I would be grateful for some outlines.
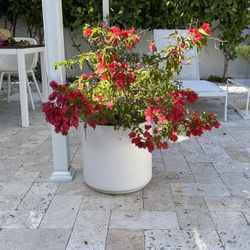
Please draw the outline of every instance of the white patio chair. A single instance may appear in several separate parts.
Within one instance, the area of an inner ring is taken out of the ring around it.
[[[7,75],[7,91],[8,95],[7,98],[8,102],[10,101],[11,83],[11,75],[17,75],[18,73],[18,67],[17,56],[15,55],[1,55],[0,58],[0,92],[2,87],[4,75]],[[27,81],[27,86],[28,92],[32,107],[33,110],[35,110],[34,100],[33,99],[30,86],[30,81],[29,83],[28,78],[29,74],[31,76],[34,83],[40,99],[42,102],[42,97],[36,78],[33,70],[34,70],[37,64],[38,60],[38,53],[33,53],[35,54],[26,55],[25,58],[26,65]],[[16,41],[25,40],[29,41],[29,43],[34,45],[38,43],[35,39],[26,37],[16,37],[15,39]]]
[[[180,81],[184,88],[189,88],[196,92],[199,97],[220,97],[225,98],[224,117],[224,121],[227,121],[227,92],[214,83],[204,80],[200,80],[199,65],[199,60],[197,50],[196,48],[186,53],[185,57],[191,59],[190,63],[185,63],[185,61],[182,65],[182,69],[180,73],[176,79]],[[158,50],[164,49],[170,42],[166,38],[176,30],[158,30],[154,30],[154,41],[156,46]],[[177,30],[180,34],[185,35],[187,34],[188,30]]]

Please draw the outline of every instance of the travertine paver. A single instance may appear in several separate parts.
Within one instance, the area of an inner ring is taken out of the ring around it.
[[[133,230],[115,229],[111,229],[110,231],[109,229],[106,245],[106,250],[124,250],[122,249],[131,250],[144,250],[144,234],[143,230]]]
[[[5,183],[0,183],[0,190],[7,184]]]
[[[226,162],[231,160],[231,157],[226,153],[223,154],[215,152],[216,153],[212,153],[208,152],[203,154],[200,154],[195,152],[191,154],[186,154],[185,152],[185,157],[188,162],[193,162],[197,163],[210,162],[214,163],[215,162]]]
[[[179,228],[177,220],[177,217],[175,212],[165,211],[145,211],[141,212],[133,211],[122,211],[114,210],[116,211],[112,211],[110,221],[110,228],[123,229],[121,228],[128,229],[166,229]]]
[[[70,240],[68,245],[67,250],[84,249],[104,249],[107,235],[109,219],[110,215],[110,211],[96,210],[91,210],[93,211],[87,210],[89,211],[79,211],[76,222],[73,229]]]
[[[211,163],[189,163],[191,170],[196,181],[201,183],[202,182],[222,182],[222,181],[217,172]]]
[[[155,174],[165,173],[166,172],[165,165],[163,161],[161,162],[160,162],[154,161],[156,162],[152,162],[152,173]]]
[[[240,141],[240,144],[233,144],[233,147],[245,147],[250,146],[250,140],[249,136],[245,136],[250,134],[249,123],[247,122],[242,124],[240,129],[237,129],[237,125],[241,122],[239,121],[235,123],[234,126],[230,126],[227,128],[230,133],[235,140],[236,141],[239,143]]]
[[[0,152],[0,162],[4,160],[8,157],[8,151],[6,149],[2,149]],[[0,142],[1,144],[4,142]]]
[[[245,212],[243,213],[247,220],[250,226],[250,211],[247,212]]]
[[[250,174],[248,173],[241,172],[239,173],[223,173],[222,172],[221,177],[226,185],[227,185],[229,191],[235,196],[246,197],[250,198]]]
[[[7,168],[6,164],[2,163],[1,162],[0,160],[0,183],[3,182],[8,182],[15,174],[19,168],[19,166],[17,165],[8,166],[8,171],[6,171],[6,166]],[[0,151],[1,153],[1,149]]]
[[[226,249],[244,250],[249,249],[250,243],[250,237],[249,225],[246,220],[246,219],[242,213],[238,212],[212,212],[212,217],[215,223],[217,230],[222,242]]]
[[[224,148],[231,147],[243,146],[242,142],[240,142],[231,135],[230,131],[225,127],[223,127],[218,130],[212,132],[214,133],[212,133],[217,142]]]
[[[250,156],[248,148],[238,148],[232,147],[234,148],[226,148],[227,153],[230,155],[233,160],[236,160],[240,162],[245,162],[249,163],[250,161]]]
[[[184,241],[184,239],[180,230],[176,230],[172,229],[170,230],[146,230],[145,233],[145,249],[148,250],[157,249],[172,250],[176,249],[181,250],[188,250],[188,249]]]
[[[83,182],[82,175],[82,170],[76,169],[76,176],[74,181],[72,182],[65,182],[61,183],[57,190],[56,194],[65,195],[86,195],[95,196],[95,195],[99,196],[99,193],[95,191],[90,188]]]
[[[229,196],[231,197],[205,197],[205,200],[210,211],[225,212],[231,212],[236,211],[234,212],[241,211],[250,211],[250,199],[248,199],[241,197],[235,197]]]
[[[219,237],[216,231],[188,231],[176,230],[173,229],[169,230],[149,230],[145,231],[145,249],[150,250],[154,249],[175,250],[219,250],[223,249],[223,247]]]
[[[183,155],[177,154],[167,155],[163,154],[163,159],[166,166],[166,170],[169,172],[181,173],[190,174],[191,174],[191,171]]]
[[[41,250],[48,249],[59,250],[63,249],[134,250],[148,249],[155,250],[192,250],[249,250],[249,244],[250,226],[250,120],[243,120],[229,108],[228,123],[221,122],[221,128],[213,131],[200,138],[189,138],[182,135],[177,143],[171,143],[169,151],[157,151],[153,155],[153,178],[149,185],[140,191],[126,195],[113,195],[101,194],[91,189],[83,182],[82,173],[80,141],[79,131],[72,130],[70,134],[71,156],[71,164],[76,170],[76,178],[71,182],[56,183],[49,180],[53,166],[50,128],[45,122],[38,105],[35,111],[30,110],[30,118],[31,126],[27,128],[20,128],[20,107],[18,103],[6,103],[1,100],[2,91],[0,93],[0,230],[0,249],[7,250]],[[205,101],[201,101],[197,107],[211,111],[219,112],[219,118],[223,117],[223,106],[218,100],[209,98],[209,104]]]
[[[15,210],[20,203],[21,201],[21,197],[13,195],[8,195],[6,196],[0,196],[0,211],[4,211],[6,210],[8,211]]]
[[[223,245],[216,231],[199,231],[193,230],[195,231],[183,231],[183,234],[184,238],[189,250],[221,250],[223,249]]]
[[[173,194],[176,195],[196,196],[230,196],[230,194],[226,186],[222,183],[214,182],[216,183],[172,183],[170,184]]]
[[[0,195],[11,195],[24,196],[30,188],[37,177],[39,173],[39,172],[24,171],[20,170],[22,171],[18,171],[9,182],[5,185],[3,187],[0,191]]]
[[[185,139],[181,141],[180,145],[179,143],[180,148],[179,152],[187,154],[189,153],[192,154],[195,152],[200,154],[204,154],[204,152],[201,147],[199,143],[198,144],[197,140],[188,138],[189,137],[185,137]]]
[[[45,130],[46,131],[39,131],[38,133],[34,134],[28,138],[29,139],[25,141],[25,142],[20,145],[21,148],[30,148],[32,149],[37,147],[48,138],[49,134],[49,131]]]
[[[180,173],[166,171],[166,174],[163,174],[163,177],[165,181],[170,184],[171,183],[191,183],[195,182],[194,176],[192,174],[183,172],[178,172]]]
[[[138,195],[116,195],[112,196],[108,195],[90,196],[83,196],[80,208],[80,210],[99,210],[97,209],[104,210],[130,210],[128,209],[135,210],[142,210],[143,206],[142,197],[141,199],[141,195],[138,191]]]
[[[62,195],[59,195],[55,196],[49,207],[43,220],[40,226],[40,228],[64,228],[62,229],[72,228],[74,224],[75,220],[80,204],[82,197],[79,195],[70,196]]]
[[[5,250],[43,250],[47,249],[48,250],[60,250],[65,249],[71,232],[70,230],[60,229],[38,229],[34,230],[28,229],[3,229],[0,234],[0,249]]]
[[[210,136],[212,134],[208,134],[209,136],[206,136],[197,138],[197,140],[201,147],[205,153],[214,154],[218,154],[225,155],[227,154],[224,148],[217,142],[213,136]]]
[[[222,163],[221,162],[215,163],[213,163],[213,165],[218,172],[221,173],[225,173],[234,172],[232,173],[239,172],[250,172],[250,163],[234,161],[230,162]]]
[[[177,216],[180,228],[181,229],[189,231],[210,231],[215,230],[215,227],[210,215],[211,214],[207,211],[202,211],[194,210],[196,211],[191,211],[185,210],[187,211],[177,211]]]
[[[40,224],[42,219],[44,215],[44,212],[28,211],[20,211],[15,210],[11,211],[0,211],[0,228],[7,228],[11,229],[18,228],[31,228],[35,229],[38,228],[39,224]]]
[[[174,210],[174,204],[171,192],[169,182],[167,177],[166,179],[166,173],[164,174],[154,175],[151,182],[143,189],[143,200],[144,210],[148,211],[165,210]]]
[[[58,184],[56,183],[34,183],[18,207],[18,210],[41,211],[46,211],[53,197],[58,186]]]
[[[174,196],[174,200],[175,208],[176,211],[207,211],[207,207],[204,198],[200,197],[181,196],[180,196]]]

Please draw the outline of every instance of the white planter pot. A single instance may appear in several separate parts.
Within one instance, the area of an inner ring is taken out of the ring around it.
[[[95,130],[89,127],[85,128],[83,123],[82,126],[82,139],[83,161],[83,174],[86,184],[96,190],[107,193],[130,193],[141,189],[148,184],[152,177],[152,154],[146,149],[140,149],[133,145],[130,140],[128,135],[130,131],[114,130],[113,126],[97,126]]]

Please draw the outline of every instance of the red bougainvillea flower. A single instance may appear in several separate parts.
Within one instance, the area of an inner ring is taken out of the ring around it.
[[[192,41],[194,43],[196,43],[202,40],[203,40],[204,36],[203,38],[203,35],[200,34],[199,29],[189,29],[189,33],[193,36]]]
[[[119,37],[121,33],[121,29],[120,28],[116,26],[112,26],[112,28],[111,26],[109,30],[116,36]]]
[[[168,147],[168,143],[167,142],[163,142],[162,144],[162,148],[165,149],[169,148]]]
[[[152,123],[153,121],[153,112],[152,108],[149,108],[144,111],[144,112],[146,120],[148,123]]]
[[[136,135],[137,134],[133,131],[129,133],[129,137],[132,138],[134,138]]]
[[[136,34],[135,28],[133,26],[129,31],[128,29],[128,33],[131,34]]]
[[[151,42],[149,48],[150,51],[153,52],[157,51],[157,49],[154,42]]]
[[[84,31],[84,36],[89,37],[90,36],[92,32],[91,28],[87,27]]]
[[[172,132],[169,137],[170,140],[174,142],[176,142],[178,139],[178,137],[175,132]]]
[[[113,101],[108,101],[106,104],[107,108],[111,110],[113,109]]]
[[[207,35],[211,35],[211,31],[210,24],[206,23],[205,23],[199,28],[205,31]]]
[[[81,77],[83,80],[87,80],[89,78],[88,74],[84,73],[81,75]]]
[[[147,124],[143,127],[147,130],[149,130],[153,127],[152,126]]]
[[[189,34],[193,35],[192,36],[192,41],[193,43],[197,43],[203,40],[204,40],[205,37],[211,35],[211,29],[209,24],[208,23],[204,23],[200,28],[189,29]]]
[[[58,88],[58,86],[59,86],[57,82],[53,81],[50,82],[50,87],[54,90]]]
[[[101,24],[101,28],[105,30],[106,28],[107,30],[107,24],[103,23]]]
[[[213,125],[215,128],[219,128],[221,124],[217,121],[215,121]],[[211,130],[210,128],[209,130]]]
[[[184,89],[182,92],[183,96],[187,98],[185,99],[191,104],[195,104],[197,101],[198,97],[197,93],[196,93],[190,89]]]
[[[95,100],[99,102],[101,102],[106,98],[103,96],[95,96],[94,99]]]

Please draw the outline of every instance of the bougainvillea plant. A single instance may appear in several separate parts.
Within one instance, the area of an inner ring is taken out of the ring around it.
[[[130,129],[129,136],[133,144],[140,148],[147,148],[150,153],[156,148],[168,149],[169,141],[177,142],[179,134],[184,133],[188,136],[201,136],[204,132],[220,125],[216,119],[216,115],[209,113],[199,113],[192,110],[192,105],[196,102],[198,97],[196,93],[189,89],[184,89],[174,78],[180,72],[186,51],[196,46],[200,49],[210,34],[210,24],[203,24],[200,28],[190,29],[188,35],[182,36],[175,32],[171,36],[172,45],[167,46],[164,50],[158,51],[155,44],[151,42],[148,55],[141,56],[133,53],[133,49],[140,40],[140,36],[136,32],[134,28],[123,30],[118,27],[91,27],[87,24],[83,30],[83,34],[88,40],[94,51],[86,52],[74,59],[61,61],[55,64],[56,68],[62,66],[71,69],[75,66],[82,68],[86,62],[92,66],[94,71],[90,73],[83,72],[74,83],[60,84],[52,81],[50,85],[53,90],[47,102],[43,104],[43,111],[46,117],[46,121],[52,124],[56,132],[66,135],[71,127],[78,127],[81,120],[94,129],[98,125],[113,125],[115,129],[119,128]]]

